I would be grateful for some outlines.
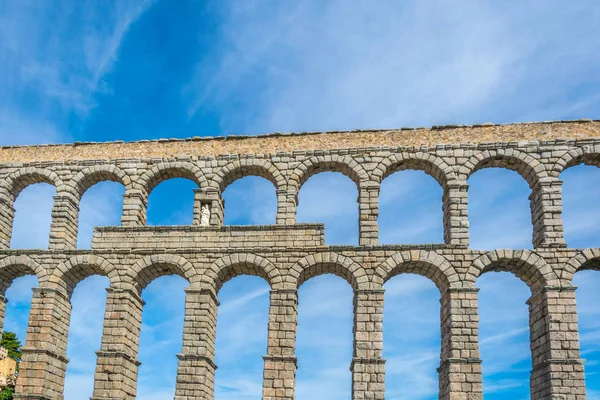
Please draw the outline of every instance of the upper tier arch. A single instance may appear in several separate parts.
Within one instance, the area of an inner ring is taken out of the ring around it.
[[[299,191],[303,184],[312,176],[321,172],[339,172],[350,178],[357,186],[357,189],[361,187],[363,182],[368,182],[368,175],[362,166],[350,156],[342,156],[334,154],[333,155],[317,156],[312,157],[304,161],[293,170],[289,182],[290,186],[294,187],[296,191]]]
[[[26,167],[18,170],[9,175],[6,179],[0,180],[0,184],[10,197],[10,201],[14,201],[22,191],[22,190],[31,185],[41,183],[47,183],[53,185],[59,193],[64,191],[63,182],[55,172],[44,168],[32,167]]]
[[[458,168],[460,180],[465,181],[475,172],[481,169],[488,168],[503,168],[515,171],[521,175],[527,182],[531,188],[534,188],[541,179],[548,176],[545,166],[538,160],[527,154],[515,149],[494,149],[482,151],[476,154]]]
[[[226,187],[235,181],[244,177],[251,176],[256,176],[264,178],[272,182],[277,190],[286,188],[286,179],[273,163],[264,159],[241,159],[229,163],[220,168],[210,183],[210,187],[218,188],[222,193]]]
[[[203,187],[207,186],[207,180],[200,168],[194,164],[189,162],[164,162],[153,166],[139,177],[135,183],[135,186],[139,188],[145,193],[149,194],[160,183],[166,180],[176,178],[186,178],[195,182],[199,187]]]
[[[416,153],[405,153],[393,154],[380,162],[372,173],[372,177],[377,183],[381,183],[388,176],[398,171],[407,170],[417,170],[422,171],[431,176],[444,188],[447,182],[456,180],[456,175],[453,169],[442,159],[432,154],[418,152]]]
[[[592,146],[577,147],[565,152],[554,164],[550,173],[557,178],[564,170],[576,165],[581,164],[600,167],[600,145],[590,145]]]
[[[86,168],[78,172],[67,184],[69,187],[78,198],[82,197],[88,189],[100,182],[108,181],[120,183],[124,186],[126,192],[130,192],[133,188],[132,181],[128,174],[116,165],[108,164],[106,165],[97,165]]]

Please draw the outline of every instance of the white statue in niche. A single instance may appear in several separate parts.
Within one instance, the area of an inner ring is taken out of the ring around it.
[[[200,216],[200,226],[209,226],[210,222],[210,207],[208,203],[204,203],[201,205]]]

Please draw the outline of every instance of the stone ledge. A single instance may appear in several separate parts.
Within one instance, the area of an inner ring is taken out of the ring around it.
[[[207,364],[213,368],[215,370],[218,368],[214,361],[208,357],[207,356],[190,354],[181,354],[181,353],[176,355],[179,360],[182,361],[198,361],[203,362]]]
[[[102,357],[109,358],[120,358],[125,359],[125,360],[135,364],[138,368],[142,363],[138,360],[123,352],[113,351],[97,351],[96,354],[98,358]]]

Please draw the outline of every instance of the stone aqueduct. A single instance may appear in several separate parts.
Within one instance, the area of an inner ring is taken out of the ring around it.
[[[352,399],[384,399],[385,361],[382,357],[383,282],[398,274],[415,273],[429,277],[441,291],[441,348],[439,372],[440,399],[482,399],[482,379],[478,340],[478,312],[476,280],[485,271],[510,270],[530,287],[531,399],[585,399],[584,368],[580,356],[573,276],[580,269],[599,269],[600,248],[574,249],[565,245],[561,216],[561,171],[578,164],[600,165],[600,120],[505,125],[449,126],[424,129],[314,133],[217,138],[13,147],[0,148],[0,284],[2,295],[16,277],[34,273],[40,282],[33,295],[16,399],[62,399],[72,292],[79,281],[96,273],[110,278],[101,346],[98,352],[93,395],[94,400],[135,399],[142,309],[141,291],[155,278],[176,273],[187,280],[183,345],[178,361],[176,400],[214,399],[216,321],[219,289],[226,281],[240,274],[259,275],[271,284],[268,344],[264,358],[263,400],[293,399],[297,365],[295,346],[297,315],[297,289],[308,279],[327,272],[344,278],[354,289],[354,350],[352,364]],[[529,183],[534,248],[487,251],[469,249],[467,178],[475,171],[491,166],[515,170]],[[396,170],[423,170],[443,186],[444,244],[378,246],[378,194],[381,181]],[[339,171],[352,179],[358,187],[360,246],[325,246],[322,224],[295,224],[297,193],[308,177],[323,171]],[[249,175],[263,176],[276,186],[278,203],[276,225],[243,227],[223,226],[223,189],[234,180]],[[9,248],[15,199],[26,186],[44,181],[56,186],[48,250],[17,250]],[[90,186],[105,180],[120,182],[125,188],[121,226],[96,228],[90,250],[76,250],[79,200]],[[181,176],[196,181],[193,226],[145,227],[148,193],[161,181]],[[0,315],[4,318],[5,304],[3,300]]]

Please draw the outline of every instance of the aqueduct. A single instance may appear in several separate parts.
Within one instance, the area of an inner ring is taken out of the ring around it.
[[[384,399],[385,361],[382,356],[383,282],[400,273],[417,273],[432,279],[441,293],[441,349],[439,371],[439,399],[479,399],[483,398],[478,336],[478,303],[475,279],[487,270],[511,271],[528,285],[532,294],[529,303],[532,364],[530,386],[532,399],[586,399],[572,277],[579,269],[600,269],[600,249],[570,249],[564,241],[561,214],[562,204],[560,172],[576,164],[600,165],[600,121],[583,120],[505,125],[447,126],[428,129],[282,134],[248,137],[165,139],[153,141],[7,147],[0,149],[0,284],[2,296],[15,278],[28,274],[36,275],[40,284],[34,292],[15,399],[61,399],[67,363],[66,350],[71,308],[70,296],[77,283],[95,273],[109,277],[103,335],[97,358],[93,400],[136,399],[139,339],[143,304],[140,293],[155,278],[176,273],[187,280],[183,344],[179,357],[176,400],[214,399],[215,343],[219,288],[228,280],[240,274],[259,275],[271,285],[267,351],[264,357],[263,400],[293,399],[297,364],[295,354],[298,288],[308,279],[327,272],[344,278],[354,289],[354,350],[352,364],[352,399]],[[467,178],[476,170],[491,167],[507,168],[518,172],[530,185],[533,250],[507,249],[484,251],[469,248]],[[421,170],[434,177],[443,189],[444,243],[420,245],[379,245],[377,220],[379,185],[388,174],[405,169]],[[358,187],[360,246],[325,246],[322,224],[296,224],[297,192],[309,176],[324,171],[339,171],[352,179]],[[49,245],[47,250],[16,250],[10,248],[15,199],[26,186],[43,181],[56,186]],[[223,190],[236,179],[251,175],[261,176],[275,184],[278,204],[275,226],[223,226]],[[92,185],[105,180],[120,182],[125,188],[121,226],[95,228],[91,250],[76,250],[79,200]],[[193,226],[145,227],[148,194],[158,183],[178,176],[196,181]],[[5,302],[1,301],[0,314],[4,320]]]

